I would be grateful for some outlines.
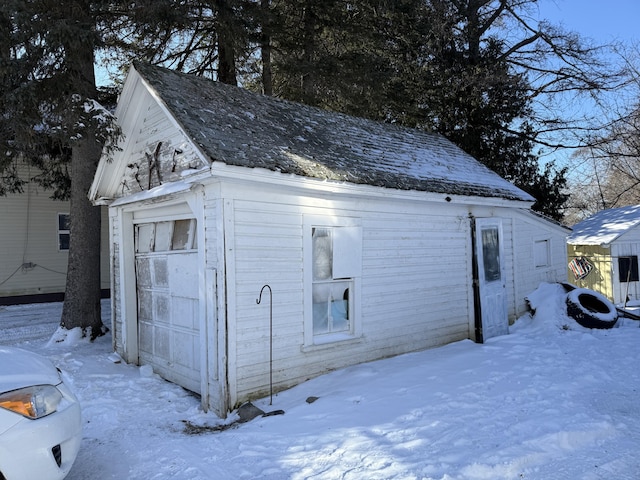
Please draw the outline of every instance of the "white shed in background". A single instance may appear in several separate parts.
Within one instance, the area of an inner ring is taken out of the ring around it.
[[[584,288],[588,288],[601,293],[614,303],[623,304],[630,300],[640,300],[640,278],[638,272],[638,257],[640,253],[640,204],[600,211],[575,225],[567,243],[569,266],[567,272],[570,282]]]

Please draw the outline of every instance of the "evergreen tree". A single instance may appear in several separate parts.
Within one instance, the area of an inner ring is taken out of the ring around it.
[[[87,193],[105,142],[119,136],[106,111],[96,102],[97,96],[94,74],[94,50],[100,42],[95,30],[97,2],[79,0],[60,2],[49,0],[18,1],[5,0],[0,7],[2,22],[0,69],[0,141],[4,154],[1,161],[3,191],[20,191],[24,182],[35,181],[52,190],[53,198],[70,198],[70,238],[69,261],[61,325],[65,329],[80,328],[93,339],[105,332],[100,311],[100,210],[89,203]],[[21,158],[37,166],[42,173],[32,179],[19,178],[13,165]]]
[[[118,70],[136,59],[184,72],[208,77],[227,84],[237,85],[241,76],[245,75],[259,37],[257,22],[260,8],[254,0],[141,0],[131,7],[121,10],[112,9],[109,17],[100,27],[107,48],[103,53],[104,61]]]
[[[275,7],[277,27],[272,28],[272,62],[274,91],[283,97],[342,112],[439,132],[505,178],[538,197],[534,208],[560,220],[566,195],[554,192],[566,183],[566,169],[557,170],[552,162],[541,171],[534,149],[539,141],[540,120],[531,104],[541,90],[530,83],[527,61],[532,70],[543,70],[533,59],[541,61],[550,55],[538,42],[545,46],[554,41],[558,46],[557,51],[579,64],[589,58],[570,38],[558,34],[552,36],[539,31],[510,46],[503,38],[509,20],[520,25],[517,10],[537,1],[487,0],[401,0],[395,1],[357,0],[347,3],[336,1],[319,3],[315,0],[283,0]],[[575,68],[568,76],[576,82],[561,84],[552,70],[543,72],[549,88],[567,89],[580,84],[588,75]],[[554,117],[547,122],[561,125]]]

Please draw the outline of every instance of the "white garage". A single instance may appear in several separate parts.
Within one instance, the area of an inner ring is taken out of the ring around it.
[[[248,92],[242,89],[138,63],[129,73],[115,114],[126,136],[112,159],[102,158],[89,196],[95,204],[109,205],[114,349],[128,362],[151,365],[156,373],[201,395],[203,407],[223,416],[246,401],[279,392],[330,370],[470,338],[480,342],[509,332],[509,320],[526,311],[525,297],[541,283],[565,280],[567,230],[530,212],[533,198],[493,172],[439,135],[350,117]],[[256,302],[265,290],[270,296]]]

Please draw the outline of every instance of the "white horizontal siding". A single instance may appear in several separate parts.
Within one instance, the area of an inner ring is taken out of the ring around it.
[[[276,383],[282,382],[287,373],[284,369],[299,360],[303,329],[302,259],[302,216],[276,210],[273,205],[235,200],[234,206],[235,290],[236,317],[235,328],[236,348],[237,396],[241,399],[259,391],[268,392],[270,339],[270,297],[268,289],[263,290],[261,305],[256,304],[261,288],[268,283],[273,293],[273,350],[276,357],[274,379]]]
[[[126,195],[148,189],[150,184],[152,188],[160,184],[178,180],[182,171],[186,169],[196,169],[201,167],[202,163],[191,142],[187,141],[183,132],[173,123],[155,100],[148,95],[136,101],[140,101],[141,113],[134,128],[135,136],[126,139],[126,146],[123,153],[117,153],[114,161],[123,162],[127,167],[124,171],[124,176],[117,195]],[[160,178],[159,180],[157,170],[150,172],[148,155],[153,155],[161,143],[157,159]],[[124,155],[126,158],[118,158]]]
[[[517,314],[516,284],[515,279],[517,275],[515,265],[516,256],[515,253],[517,240],[514,235],[514,225],[512,215],[507,211],[503,211],[498,215],[502,215],[503,251],[505,257],[503,260],[505,271],[505,282],[507,297],[507,313],[508,317],[511,322],[516,318]]]
[[[57,201],[50,198],[51,192],[45,190],[33,183],[29,183],[22,194],[10,194],[0,200],[0,215],[3,220],[3,226],[0,230],[0,284],[0,297],[65,292],[68,252],[58,250],[58,213],[69,213],[70,207],[68,201]],[[101,254],[101,288],[109,289],[109,268],[107,211],[103,209],[102,247]],[[19,173],[27,178],[37,173],[22,163]],[[32,268],[28,267],[29,264],[36,265]]]
[[[231,379],[235,378],[235,400],[239,401],[267,393],[269,376],[269,291],[264,289],[261,305],[255,305],[262,285],[269,284],[273,292],[273,378],[276,389],[282,389],[333,369],[392,355],[426,348],[469,337],[469,297],[471,293],[467,250],[470,236],[467,218],[447,216],[447,212],[417,214],[394,209],[381,214],[374,204],[359,205],[355,210],[348,201],[330,202],[331,209],[315,199],[296,197],[299,206],[286,205],[273,196],[242,192],[233,203],[233,266],[233,284],[228,287],[236,310],[229,313],[236,360],[230,359]],[[304,350],[303,237],[303,215],[360,218],[363,229],[363,267],[361,283],[362,299],[361,305],[362,337],[347,345],[335,345],[322,349]]]
[[[525,297],[533,292],[542,283],[567,282],[567,256],[566,237],[568,232],[557,225],[534,216],[516,213],[513,219],[514,226],[513,249],[515,255],[513,259],[513,270],[517,280],[512,282],[515,288],[513,299],[515,303],[515,311],[509,313],[512,319],[525,313],[526,307]],[[546,266],[536,266],[534,255],[534,241],[548,239],[550,243],[550,263]]]
[[[471,293],[467,249],[470,234],[466,220],[447,215],[446,211],[418,216],[405,214],[372,215],[364,220],[362,305],[363,319],[363,332],[369,341],[367,348],[373,358],[391,355],[447,343],[452,336],[457,339],[469,337],[469,324],[468,297]]]

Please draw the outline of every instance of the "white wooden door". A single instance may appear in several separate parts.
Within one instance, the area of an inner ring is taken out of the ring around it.
[[[508,333],[508,318],[506,296],[506,286],[504,262],[504,252],[501,220],[494,218],[476,218],[475,239],[477,266],[477,290],[480,320],[476,323],[476,336],[479,341],[484,341],[492,337]]]
[[[138,246],[136,256],[136,284],[138,304],[138,328],[139,360],[140,364],[151,365],[156,373],[168,380],[197,393],[201,393],[201,370],[199,308],[199,282],[198,255],[196,250],[178,251],[163,248],[157,238],[154,248],[147,248],[148,231],[162,230],[151,224],[151,228],[141,225],[136,236]]]

